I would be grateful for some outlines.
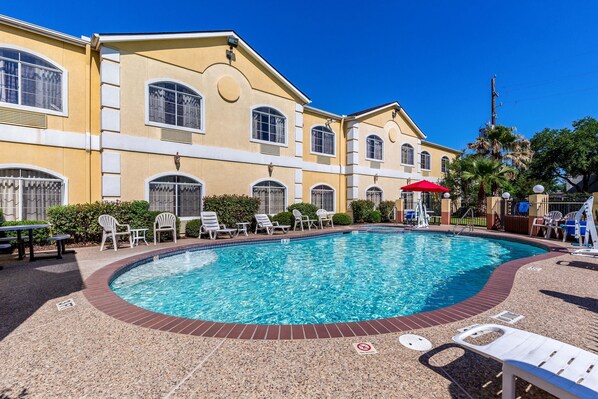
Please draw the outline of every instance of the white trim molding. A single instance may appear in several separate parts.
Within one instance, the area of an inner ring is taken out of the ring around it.
[[[332,211],[327,211],[330,212],[335,212],[336,214],[337,208],[337,192],[336,188],[328,183],[324,182],[319,182],[319,183],[312,185],[309,189],[309,203],[312,204],[312,191],[315,187],[320,186],[325,186],[331,189],[333,193],[333,207]]]
[[[324,124],[319,123],[312,125],[309,129],[309,142],[310,154],[314,155],[327,157],[332,158],[336,158],[337,148],[337,134],[335,131]],[[324,127],[330,130],[333,135],[333,154],[329,154],[317,152],[313,150],[313,129],[317,127]]]
[[[375,133],[371,133],[366,136],[365,145],[365,160],[370,161],[383,163],[385,160],[385,150],[386,144],[385,146],[384,138],[379,135]],[[371,137],[375,137],[382,141],[382,159],[370,158],[368,156],[368,139]]]
[[[56,147],[100,151],[100,136],[87,133],[68,132],[48,129],[41,129],[10,125],[0,124],[0,141],[24,144],[42,145]]]
[[[276,107],[269,104],[259,104],[251,107],[249,111],[249,141],[255,143],[271,145],[283,147],[288,147],[288,138],[289,134],[288,127],[288,118],[286,114]],[[265,107],[270,108],[278,112],[283,116],[284,120],[284,128],[285,132],[284,136],[285,140],[284,143],[280,143],[274,142],[258,139],[253,139],[253,113],[256,109],[261,107]]]
[[[201,191],[202,199],[202,207],[203,205],[203,199],[206,195],[206,185],[204,181],[191,174],[180,172],[164,172],[156,174],[144,179],[144,200],[149,202],[149,183],[159,178],[169,176],[180,176],[189,178],[194,180],[201,185],[202,193]]]
[[[41,172],[46,173],[53,176],[57,179],[62,180],[64,189],[61,200],[62,205],[67,205],[68,201],[69,179],[65,176],[50,169],[30,164],[12,163],[4,163],[0,165],[0,170],[5,169],[26,169],[35,170]],[[19,216],[21,217],[21,213]]]

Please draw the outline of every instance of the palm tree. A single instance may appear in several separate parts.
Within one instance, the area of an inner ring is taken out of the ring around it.
[[[519,169],[527,169],[527,163],[531,160],[533,153],[531,149],[530,142],[522,136],[513,132],[513,128],[498,125],[484,128],[484,134],[477,138],[474,142],[467,145],[468,148],[475,151],[480,156],[488,157],[493,160],[507,163]]]
[[[499,188],[505,185],[514,175],[516,171],[512,166],[505,165],[498,161],[493,159],[478,157],[467,164],[467,170],[462,171],[462,177],[464,181],[473,183],[478,185],[478,208],[481,210],[485,209],[485,198],[488,193],[496,195]]]

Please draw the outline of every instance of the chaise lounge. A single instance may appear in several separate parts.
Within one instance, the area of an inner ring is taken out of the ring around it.
[[[266,214],[255,214],[256,224],[255,234],[257,234],[259,230],[266,230],[268,235],[272,235],[277,230],[281,230],[285,235],[289,230],[291,226],[287,225],[281,225],[277,222],[271,222],[269,218]]]
[[[201,221],[202,223],[200,232],[200,236],[203,234],[207,234],[211,240],[215,240],[220,233],[229,234],[230,238],[233,238],[237,232],[237,229],[226,228],[226,225],[218,223],[218,218],[215,212],[201,212]]]

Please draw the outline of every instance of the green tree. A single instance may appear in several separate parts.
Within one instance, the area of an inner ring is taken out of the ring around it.
[[[462,153],[450,162],[448,170],[439,182],[440,185],[450,188],[452,195],[461,198],[464,206],[476,205],[477,184],[469,180],[463,179],[463,172],[471,169],[471,164],[477,156],[473,154],[468,154]]]
[[[535,134],[531,141],[531,147],[534,152],[534,156],[530,165],[530,171],[533,177],[543,181],[551,181],[555,179],[561,179],[567,181],[580,192],[589,192],[590,175],[598,173],[598,121],[590,116],[572,123],[573,130],[568,128],[558,129],[546,129]],[[573,181],[577,177],[581,178],[580,182]]]
[[[527,164],[531,159],[533,155],[530,145],[530,142],[521,135],[515,133],[513,128],[500,125],[486,127],[483,132],[473,143],[469,143],[467,147],[483,157],[487,157],[493,160],[506,163],[519,169],[525,169]]]
[[[485,198],[487,194],[497,195],[498,189],[506,185],[513,177],[516,171],[512,166],[505,165],[498,161],[487,158],[478,157],[472,161],[467,170],[463,171],[462,176],[463,180],[477,184],[478,188],[477,202],[480,209],[485,209]]]

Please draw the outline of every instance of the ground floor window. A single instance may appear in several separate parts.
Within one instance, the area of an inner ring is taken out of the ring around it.
[[[260,205],[259,212],[267,214],[276,214],[285,211],[286,205],[286,188],[280,183],[273,181],[264,181],[254,185],[252,189],[252,196],[256,198],[260,199]]]
[[[201,211],[202,191],[202,185],[197,181],[189,177],[177,175],[168,175],[152,180],[149,184],[149,196],[150,210],[155,211],[170,212],[179,217],[199,217]]]
[[[325,185],[318,185],[311,190],[311,203],[320,209],[325,209],[326,211],[333,212],[334,210],[334,189],[329,186]]]
[[[366,199],[371,201],[375,203],[376,208],[378,208],[382,200],[383,190],[377,187],[372,187],[366,190]]]
[[[404,209],[407,210],[414,210],[415,208],[416,203],[415,205],[414,193],[412,192],[401,192],[401,197],[404,201]]]
[[[30,169],[12,168],[0,169],[0,207],[6,221],[25,220],[46,220],[46,209],[51,206],[62,205],[64,196],[64,181],[48,173]]]

